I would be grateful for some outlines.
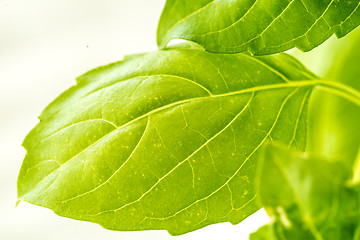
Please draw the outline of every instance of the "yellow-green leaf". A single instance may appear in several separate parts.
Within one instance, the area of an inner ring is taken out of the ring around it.
[[[173,235],[182,234],[215,223],[228,221],[234,224],[238,223],[258,209],[253,182],[260,147],[268,139],[281,141],[303,151],[306,145],[306,116],[308,99],[313,88],[322,82],[291,57],[285,54],[262,57],[253,57],[247,54],[211,54],[200,49],[176,48],[128,57],[123,61],[95,69],[78,78],[77,84],[61,95],[44,110],[40,117],[40,123],[29,133],[23,144],[27,151],[18,179],[18,195],[19,199],[54,210],[59,215],[98,223],[108,229],[123,230],[167,229]]]

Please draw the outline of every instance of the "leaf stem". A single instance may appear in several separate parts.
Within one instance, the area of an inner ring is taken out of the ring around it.
[[[348,100],[357,105],[360,106],[360,92],[353,88],[347,85],[338,82],[326,80],[316,80],[317,83],[319,88],[323,88],[327,91]]]

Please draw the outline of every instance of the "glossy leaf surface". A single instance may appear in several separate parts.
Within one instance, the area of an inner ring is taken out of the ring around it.
[[[287,54],[263,57],[252,57],[246,54],[212,54],[199,49],[178,48],[127,57],[124,61],[98,68],[78,78],[78,84],[59,96],[40,116],[40,122],[25,139],[24,146],[27,150],[18,181],[18,191],[19,199],[54,210],[59,215],[98,223],[108,229],[124,230],[165,229],[172,234],[182,234],[215,223],[229,221],[235,225],[258,209],[253,183],[259,148],[268,139],[281,141],[303,151],[306,145],[306,115],[308,99],[317,80],[304,67]]]
[[[224,52],[229,53],[249,51],[255,54],[270,54],[284,51],[296,47],[303,51],[309,51],[323,42],[334,34],[339,38],[344,36],[360,24],[360,0],[354,0],[347,1],[325,0],[241,0],[201,0],[197,1],[187,0],[167,0],[158,27],[158,46],[165,47],[170,40],[179,38],[193,41],[203,46],[207,50],[213,52]]]

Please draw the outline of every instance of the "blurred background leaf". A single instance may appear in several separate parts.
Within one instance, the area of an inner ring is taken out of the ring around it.
[[[309,140],[308,151],[330,158],[342,159],[351,165],[358,153],[360,144],[360,107],[344,99],[322,90],[314,91],[310,107]],[[340,40],[334,37],[322,45],[312,51],[307,53],[303,53],[297,50],[292,50],[291,54],[297,58],[306,66],[315,73],[329,81],[337,81],[345,84],[359,91],[360,89],[360,29],[357,29]]]
[[[261,228],[255,233],[251,235],[251,240],[269,239],[294,240],[311,239],[315,240],[330,239],[334,240],[353,239],[357,232],[359,221],[359,207],[358,198],[359,194],[356,188],[347,186],[348,181],[351,176],[351,170],[345,167],[342,161],[335,160],[331,161],[327,159],[310,156],[290,150],[286,146],[275,144],[268,144],[263,150],[262,158],[259,163],[258,172],[258,191],[262,204],[272,219],[272,223]]]

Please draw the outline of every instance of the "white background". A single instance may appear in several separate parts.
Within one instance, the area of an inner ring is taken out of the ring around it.
[[[52,101],[55,97],[75,83],[74,78],[95,67],[123,59],[123,55],[156,50],[156,27],[165,0],[0,0],[0,167],[0,240],[23,239],[35,239],[39,240],[58,239],[76,240],[81,239],[103,239],[107,240],[116,239],[128,240],[145,239],[170,239],[174,240],[207,239],[248,239],[248,234],[254,231],[266,221],[266,215],[262,210],[237,226],[226,223],[213,225],[179,237],[172,237],[165,231],[119,232],[106,230],[95,224],[59,217],[50,210],[24,203],[15,208],[16,196],[16,178],[26,151],[21,146],[23,138],[38,122],[37,117],[45,106]]]

